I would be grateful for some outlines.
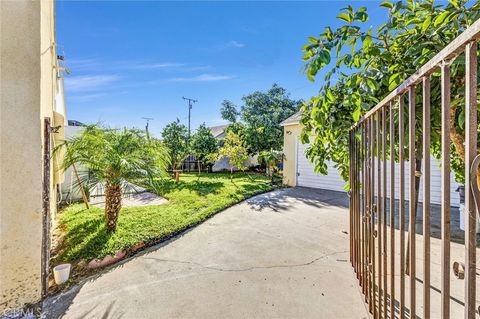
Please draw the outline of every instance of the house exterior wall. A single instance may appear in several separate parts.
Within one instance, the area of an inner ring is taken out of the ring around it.
[[[68,203],[75,202],[83,200],[81,192],[78,186],[78,183],[72,167],[68,167],[64,172],[64,181],[61,185],[60,189],[61,195],[60,201],[64,203]],[[68,140],[79,134],[83,133],[84,127],[82,126],[66,126],[64,132],[65,130],[65,139]],[[80,176],[86,172],[87,170],[80,165],[76,165],[77,172]]]
[[[10,309],[20,307],[27,303],[36,303],[41,297],[41,254],[42,232],[42,190],[43,118],[49,116],[53,120],[56,73],[54,68],[56,61],[54,23],[54,3],[50,1],[36,1],[19,0],[15,1],[0,1],[0,155],[0,314]],[[55,207],[55,190],[52,179],[51,188],[51,212]]]
[[[230,164],[230,161],[228,157],[224,156],[223,157],[215,162],[212,168],[212,171],[215,172],[230,171],[233,167],[233,171],[237,171],[238,170],[236,166]],[[257,165],[258,165],[258,160],[256,155],[254,156],[250,156],[249,158],[244,164],[245,167],[251,167]]]
[[[284,132],[284,146],[283,151],[284,155],[283,172],[283,184],[290,186],[296,186],[296,152],[297,142],[298,138],[301,133],[302,129],[302,125],[297,123],[298,124],[289,124],[283,126]]]

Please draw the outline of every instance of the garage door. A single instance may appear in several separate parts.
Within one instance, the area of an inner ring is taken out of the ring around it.
[[[308,145],[303,144],[297,140],[297,186],[309,187],[339,191],[345,191],[344,187],[345,183],[334,166],[332,162],[327,162],[328,168],[328,175],[323,175],[315,173],[314,169],[314,165],[309,162],[305,155],[305,151]],[[431,157],[431,204],[441,204],[441,172],[440,163]],[[459,195],[456,190],[460,184],[454,181],[453,171],[451,177],[451,184],[450,188],[451,192],[451,205],[455,207],[459,207]],[[395,192],[397,200],[399,195],[400,166],[397,162],[395,165]],[[405,163],[405,199],[409,200],[409,192],[408,188],[409,182],[409,165],[407,161]],[[390,164],[387,160],[387,185],[390,185]],[[419,197],[420,203],[423,199],[423,179],[421,179]],[[390,190],[387,186],[387,196],[390,196]]]
[[[297,141],[297,186],[309,187],[316,188],[332,190],[337,191],[345,191],[344,187],[345,183],[331,162],[327,162],[328,168],[328,175],[324,175],[318,174],[314,171],[314,165],[310,163],[305,155],[305,151],[308,146],[307,144],[303,144]]]

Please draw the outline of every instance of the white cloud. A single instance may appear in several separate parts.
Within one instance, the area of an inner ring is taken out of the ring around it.
[[[70,98],[69,99],[81,102],[85,102],[99,99],[104,97],[113,95],[113,94],[117,96],[122,94],[126,94],[129,92],[127,91],[117,91],[115,90],[114,92],[110,91],[111,92],[100,92],[102,91],[89,93],[90,92],[82,92],[74,93],[68,96]]]
[[[103,88],[120,79],[120,77],[116,75],[84,75],[80,76],[65,77],[65,82],[66,92],[84,92],[95,91]]]
[[[205,71],[212,68],[210,65],[202,65],[198,66],[187,66],[180,69],[179,70],[179,71],[186,72]]]
[[[244,43],[241,43],[237,41],[233,40],[231,41],[229,41],[226,45],[227,47],[242,48],[246,46]]]
[[[126,65],[125,68],[134,69],[156,69],[175,68],[180,68],[186,65],[183,63],[146,63],[134,64],[134,63],[131,65]]]
[[[72,59],[68,59],[68,56],[65,61],[65,66],[71,70],[74,73],[81,70],[90,70],[97,69],[102,66],[102,65],[99,60],[92,58]]]
[[[78,59],[65,59],[65,66],[69,68],[73,74],[91,72],[98,72],[99,70],[103,70],[103,72],[117,72],[135,70],[143,70],[147,71],[162,70],[167,70],[169,71],[174,70],[182,72],[206,71],[212,67],[209,65],[197,65],[188,63],[176,62],[149,61],[147,60],[107,60],[109,61],[93,58],[82,58]],[[242,45],[237,43],[231,46]]]
[[[81,101],[88,101],[95,100],[102,97],[107,96],[108,94],[104,92],[98,92],[100,93],[85,94],[77,95],[73,95],[68,98],[71,98],[72,100]]]
[[[201,74],[201,75],[190,77],[182,77],[172,78],[167,81],[176,82],[207,82],[220,81],[229,80],[235,77],[227,75],[209,74]]]

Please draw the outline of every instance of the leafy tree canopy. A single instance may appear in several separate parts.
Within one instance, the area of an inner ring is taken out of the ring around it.
[[[187,143],[188,139],[188,130],[186,126],[180,123],[179,118],[177,120],[169,124],[163,129],[162,134],[162,139],[165,144],[169,150],[172,166],[174,169],[178,169],[183,161],[189,154],[189,148]]]
[[[216,139],[209,128],[207,128],[205,124],[202,124],[192,138],[191,143],[191,147],[193,154],[195,154],[196,159],[200,161],[203,165],[212,164],[215,160],[215,156],[218,150],[218,144]]]
[[[266,92],[257,91],[242,98],[244,104],[241,109],[241,119],[245,124],[245,128],[243,134],[251,153],[258,153],[265,150],[280,150],[283,145],[283,130],[280,123],[299,110],[302,100],[292,100],[284,88],[275,84]]]
[[[228,121],[231,123],[236,123],[239,113],[236,106],[230,101],[225,99],[222,103],[221,111],[221,115],[223,119]]]
[[[250,153],[254,154],[271,149],[280,150],[283,144],[283,130],[280,123],[298,111],[303,102],[300,100],[292,100],[286,90],[275,83],[267,92],[256,91],[251,94],[244,96],[242,99],[244,103],[240,111],[232,110],[228,114],[239,114],[242,123],[231,121],[234,124],[232,130],[241,136],[247,146]],[[226,119],[222,111],[222,118]],[[233,105],[230,101],[229,108]]]
[[[362,7],[356,10],[350,6],[343,9],[337,17],[344,24],[335,29],[327,26],[318,37],[310,37],[307,44],[303,46],[306,76],[313,81],[321,71],[325,76],[318,95],[304,105],[302,122],[305,126],[302,136],[302,142],[307,143],[310,136],[315,136],[307,152],[311,160],[315,162],[317,171],[326,174],[326,160],[334,161],[344,179],[348,179],[348,131],[352,124],[442,49],[470,25],[480,17],[480,5],[478,1],[474,3],[462,0],[452,0],[446,5],[436,5],[433,0],[424,1],[409,0],[394,2],[384,1],[379,5],[387,11],[385,23],[375,29],[367,25],[368,17],[366,8]],[[457,174],[457,180],[462,181],[463,170],[464,100],[464,56],[460,56],[451,64],[452,94],[452,128],[451,132],[453,156],[452,166]],[[440,93],[439,76],[438,72],[431,76],[431,98],[432,152],[436,157],[440,157]],[[417,105],[421,105],[421,87],[417,86]],[[421,107],[417,107],[417,123],[421,123],[422,117]],[[418,137],[421,137],[420,125],[417,125]],[[421,141],[417,140],[417,145],[421,145]]]
[[[219,159],[226,156],[229,160],[230,164],[236,166],[240,170],[244,171],[245,169],[244,163],[249,159],[247,149],[239,135],[231,131],[229,131],[224,139],[223,144],[219,151],[218,158]]]

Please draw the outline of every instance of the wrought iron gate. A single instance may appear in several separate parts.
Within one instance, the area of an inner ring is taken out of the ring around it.
[[[474,318],[476,311],[476,222],[475,193],[478,193],[477,178],[478,163],[475,159],[477,155],[477,41],[480,37],[480,20],[472,25],[371,110],[350,129],[350,259],[370,311],[374,318],[414,318],[421,315],[429,319],[434,311],[444,318],[451,318],[451,228],[450,178],[451,174],[450,152],[451,146],[450,133],[451,125],[450,64],[461,55],[465,55],[465,144],[464,174],[466,189],[465,203],[464,284],[464,318]],[[431,76],[440,69],[441,107],[441,156],[442,184],[440,262],[441,273],[439,286],[440,300],[435,304],[431,303],[432,253],[430,228],[431,224],[430,185],[431,119],[430,108]],[[421,178],[423,182],[422,210],[423,214],[422,235],[416,235],[417,203],[416,183]],[[416,86],[421,86],[423,117],[416,124]],[[423,243],[421,256],[416,255],[416,245],[419,237]],[[422,173],[418,160],[419,153],[424,164]],[[420,280],[424,288],[417,293],[417,284]],[[395,178],[395,168],[399,167],[399,178]],[[408,156],[408,175],[405,168],[406,156]],[[420,272],[423,278],[417,278]]]

